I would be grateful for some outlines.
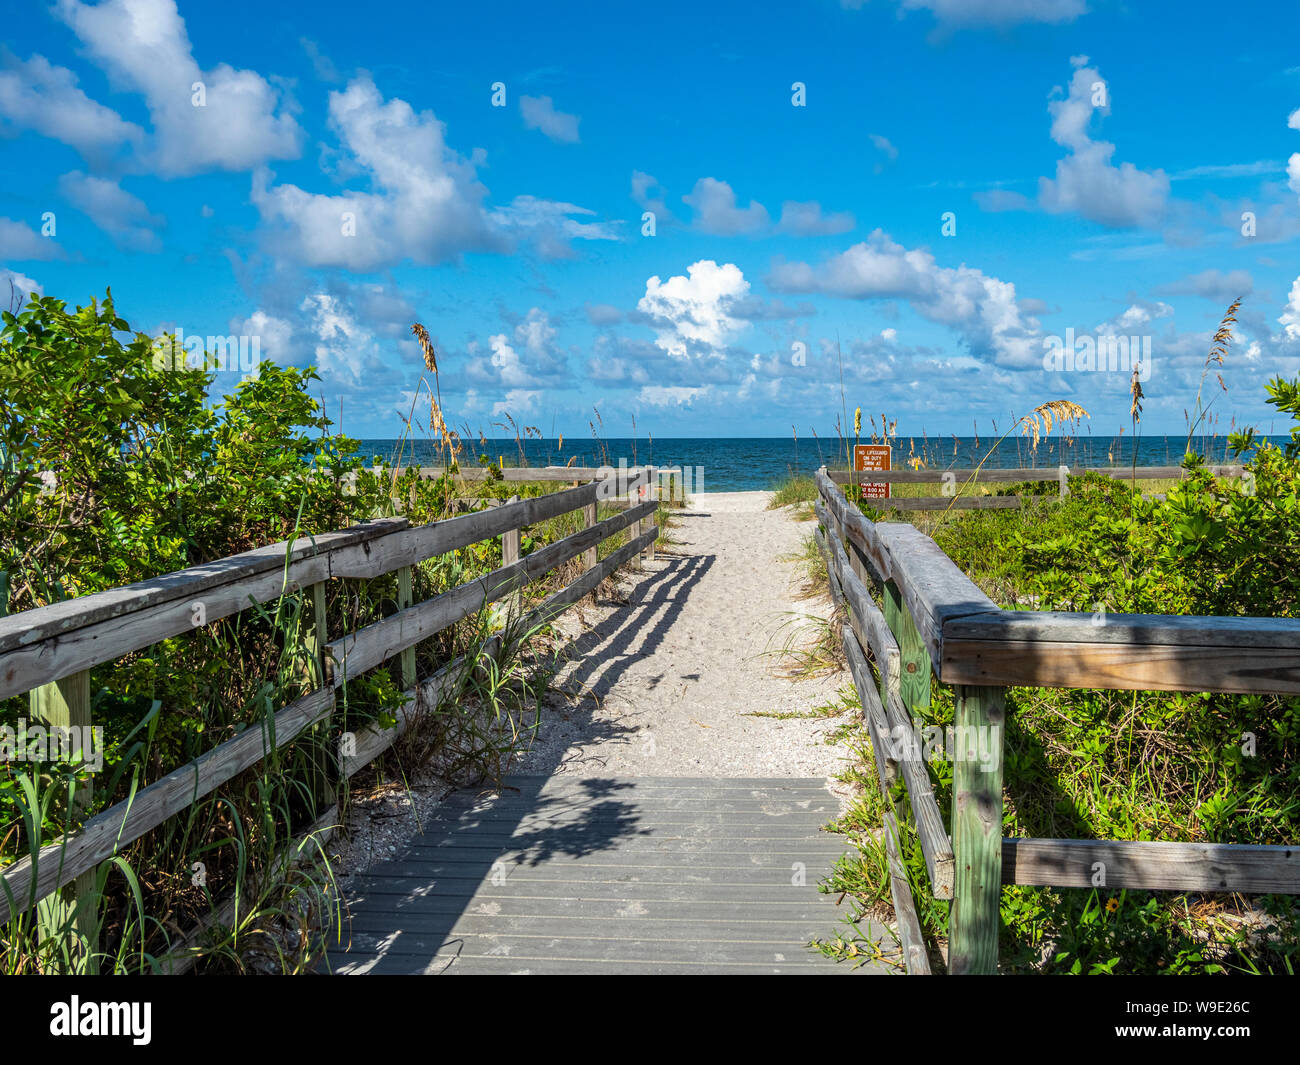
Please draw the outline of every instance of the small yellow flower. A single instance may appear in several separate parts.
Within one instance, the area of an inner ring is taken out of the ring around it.
[[[1106,904],[1106,909],[1108,913],[1113,913],[1117,912],[1120,906],[1119,900],[1116,898],[1110,898]]]

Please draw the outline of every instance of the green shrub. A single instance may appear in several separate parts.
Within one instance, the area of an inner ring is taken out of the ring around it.
[[[1296,617],[1300,603],[1300,382],[1276,380],[1269,385],[1269,402],[1297,419],[1290,446],[1258,445],[1249,431],[1233,437],[1239,453],[1252,449],[1243,478],[1215,478],[1195,456],[1186,460],[1187,475],[1162,498],[1148,498],[1127,482],[1093,474],[1070,478],[1067,499],[1030,501],[1020,510],[971,512],[937,527],[932,534],[947,555],[1007,608],[1115,613]],[[1004,836],[1295,845],[1300,837],[1300,699],[1288,696],[1013,688],[1007,691]],[[1291,896],[1240,897],[1131,891],[1048,889],[1016,886],[1003,889],[1001,963],[1009,969],[1075,973],[1291,972],[1300,956],[1300,912]],[[923,725],[952,724],[952,692],[936,684],[930,707],[918,711]],[[952,764],[939,760],[929,764],[941,811],[951,807]],[[909,870],[921,859],[914,838],[904,839]],[[944,935],[942,924],[929,920],[927,934]]]

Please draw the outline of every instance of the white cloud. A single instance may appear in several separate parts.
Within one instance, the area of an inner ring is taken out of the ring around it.
[[[1106,322],[1099,324],[1093,331],[1099,336],[1128,335],[1147,326],[1155,319],[1172,318],[1174,311],[1170,305],[1161,301],[1140,301],[1131,305],[1122,312]]]
[[[1159,290],[1168,294],[1190,293],[1226,304],[1237,298],[1249,295],[1253,290],[1253,280],[1249,272],[1243,269],[1236,269],[1226,273],[1211,268],[1164,286]]]
[[[240,336],[257,337],[262,358],[284,365],[289,362],[294,342],[294,326],[289,320],[273,316],[260,309],[245,319],[231,319],[230,327],[233,335]]]
[[[24,63],[5,51],[0,55],[5,67],[0,72],[0,114],[13,129],[28,129],[71,146],[87,159],[103,160],[121,145],[141,143],[144,132],[135,124],[125,121],[114,111],[92,100],[78,87],[76,74],[66,68],[54,65],[38,54]]]
[[[304,312],[312,337],[311,346],[313,363],[322,374],[355,384],[360,382],[367,357],[373,353],[374,341],[372,334],[356,319],[337,297],[328,293],[316,293],[304,298],[299,311]]]
[[[580,120],[579,116],[560,112],[555,109],[552,98],[548,96],[540,97],[520,96],[520,111],[527,129],[537,129],[553,141],[561,143],[578,143],[579,139],[578,127]]]
[[[481,204],[487,191],[477,180],[475,160],[466,160],[446,145],[444,125],[429,111],[417,113],[405,101],[395,98],[385,102],[371,80],[362,76],[329,96],[329,122],[358,170],[365,174],[373,191],[315,195],[291,184],[272,185],[270,173],[260,170],[254,177],[252,200],[265,221],[282,227],[277,237],[279,250],[311,266],[340,266],[366,271],[406,260],[427,264],[456,260],[466,250],[505,251],[505,239],[488,218]]]
[[[490,362],[501,382],[508,387],[521,387],[533,383],[532,378],[525,370],[522,361],[517,353],[508,342],[504,333],[489,337],[489,345],[492,351]]]
[[[566,383],[566,360],[555,344],[557,332],[547,313],[540,308],[534,306],[523,318],[516,321],[511,334],[501,333],[490,336],[488,342],[490,353],[489,358],[472,361],[468,369],[468,377],[475,382],[501,389],[536,389],[543,386],[556,387]],[[471,345],[471,356],[476,355],[477,349]]]
[[[0,266],[0,306],[11,307],[11,297],[17,305],[12,308],[16,311],[24,307],[30,295],[44,296],[43,287],[36,281],[16,271]]]
[[[1186,180],[1200,178],[1233,178],[1275,174],[1285,168],[1278,160],[1258,160],[1250,163],[1222,164],[1204,164],[1179,171],[1171,175],[1171,181]]]
[[[735,193],[729,184],[710,177],[698,179],[691,194],[682,199],[695,210],[695,226],[703,232],[715,235],[754,235],[767,229],[770,223],[769,214],[763,205],[753,200],[745,209],[737,206]]]
[[[919,10],[930,11],[941,24],[952,27],[1005,27],[1024,22],[1059,23],[1071,21],[1087,11],[1085,0],[897,0],[900,12]],[[861,0],[843,0],[845,7],[861,7]]]
[[[1015,211],[1032,209],[1034,205],[1033,201],[1021,193],[1013,190],[996,188],[984,190],[978,190],[973,193],[973,197],[983,210],[993,212]]]
[[[676,220],[666,203],[666,191],[653,176],[634,169],[631,178],[631,194],[634,201],[644,210],[654,213],[657,223],[667,224]]]
[[[86,215],[121,248],[150,252],[160,251],[162,245],[156,230],[165,224],[165,219],[150,212],[144,202],[122,189],[116,182],[76,172],[63,174],[58,183],[59,193]]]
[[[1300,152],[1293,154],[1289,157],[1286,169],[1288,177],[1288,185],[1292,192],[1300,193]],[[1300,107],[1288,117],[1288,127],[1300,131]]]
[[[11,260],[48,260],[62,257],[64,252],[55,239],[42,236],[25,223],[0,216],[0,258]]]
[[[622,311],[610,304],[595,304],[587,303],[585,307],[588,320],[591,324],[598,326],[610,325],[620,322],[623,317]]]
[[[494,404],[492,408],[492,416],[499,417],[507,414],[517,417],[521,415],[535,412],[542,395],[541,390],[517,389],[512,389],[506,395],[504,399]]]
[[[870,134],[870,139],[877,149],[884,153],[888,159],[892,161],[897,159],[899,154],[897,149],[887,138],[882,135],[876,134]]]
[[[339,83],[344,80],[337,67],[329,57],[323,53],[315,41],[306,37],[299,37],[299,43],[308,57],[312,65],[314,73],[319,80],[329,83]]]
[[[550,356],[553,351],[553,342],[557,334],[556,330],[550,323],[549,316],[539,308],[532,307],[522,322],[516,326],[515,333],[516,339],[525,345],[528,352],[538,358]]]
[[[873,133],[869,135],[871,142],[884,158],[876,163],[873,170],[877,174],[882,173],[888,164],[891,164],[897,160],[899,155],[898,149],[885,136]]]
[[[904,248],[878,228],[865,240],[815,267],[806,263],[777,263],[767,280],[770,287],[780,292],[817,293],[851,299],[904,299],[921,316],[953,328],[963,337],[974,356],[989,357],[1006,366],[1030,366],[1042,356],[1037,352],[1038,322],[1023,312],[1017,303],[1014,285],[964,265],[954,268],[939,266],[930,251]]]
[[[547,259],[569,258],[574,254],[571,242],[575,240],[593,240],[618,241],[621,237],[615,225],[607,222],[580,222],[573,216],[593,218],[597,215],[595,211],[569,203],[539,199],[529,195],[516,196],[508,206],[490,212],[490,220],[508,231],[527,237],[534,242],[540,254]]]
[[[854,216],[848,212],[824,214],[820,204],[816,201],[804,202],[786,201],[783,205],[781,218],[776,231],[795,236],[837,235],[853,229],[856,223]]]
[[[720,266],[713,260],[701,260],[691,265],[686,276],[676,275],[664,282],[656,275],[647,280],[645,295],[638,301],[638,310],[654,320],[657,335],[656,344],[668,354],[678,358],[688,358],[694,354],[716,355],[729,337],[745,327],[746,321],[732,316],[733,306],[747,296],[750,286],[739,267],[731,263]]]
[[[162,176],[173,177],[214,170],[247,171],[272,159],[295,158],[299,154],[302,132],[277,89],[255,71],[235,69],[224,62],[204,72],[196,62],[184,23],[173,0],[108,0],[93,7],[75,0],[57,0],[56,13],[78,36],[90,57],[107,72],[115,83],[142,93],[149,109],[155,137],[150,163]],[[194,83],[202,83],[206,106],[194,106]]]
[[[1284,328],[1284,334],[1289,339],[1300,339],[1300,277],[1297,277],[1290,290],[1288,302],[1278,321]]]
[[[647,405],[660,408],[690,406],[699,398],[707,396],[712,391],[709,386],[692,387],[688,386],[675,386],[645,385],[639,390],[638,399]]]
[[[745,208],[738,205],[735,192],[728,182],[705,176],[697,181],[691,193],[681,200],[694,209],[693,228],[707,234],[723,236],[763,236],[774,232],[794,236],[834,235],[850,231],[857,223],[851,212],[825,213],[819,201],[788,201],[783,202],[780,220],[774,227],[767,207],[754,199]],[[666,203],[667,193],[653,176],[640,171],[632,171],[632,197],[639,206],[654,213],[657,221],[671,223],[675,220]]]
[[[1096,69],[1086,66],[1087,56],[1072,57],[1075,67],[1068,93],[1049,102],[1049,111],[1052,116],[1051,138],[1071,153],[1058,162],[1055,179],[1039,178],[1039,204],[1051,213],[1074,212],[1101,224],[1118,227],[1155,225],[1164,216],[1169,191],[1169,179],[1163,170],[1142,171],[1129,162],[1113,166],[1114,143],[1092,140],[1088,130],[1094,111],[1109,114],[1109,89]],[[1105,93],[1105,105],[1093,107],[1094,94]]]

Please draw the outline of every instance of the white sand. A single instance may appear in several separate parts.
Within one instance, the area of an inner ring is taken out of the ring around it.
[[[788,510],[767,510],[767,492],[698,493],[669,534],[677,543],[638,573],[629,571],[621,584],[631,600],[626,606],[583,607],[581,614],[589,629],[578,635],[558,683],[589,694],[572,705],[557,704],[545,712],[537,743],[515,770],[526,773],[563,772],[584,775],[725,776],[733,777],[830,776],[847,757],[842,747],[826,745],[825,738],[844,718],[780,719],[745,715],[756,711],[807,712],[832,700],[848,674],[794,681],[774,674],[779,658],[763,654],[790,641],[811,642],[811,631],[793,633],[790,615],[829,614],[827,600],[799,600],[800,566],[780,558],[795,553],[814,524],[794,521]],[[583,628],[572,612],[564,621],[571,632]]]
[[[777,719],[744,716],[747,711],[808,711],[831,700],[848,674],[794,681],[772,675],[776,660],[761,654],[789,638],[780,628],[791,613],[827,615],[827,600],[798,600],[798,565],[778,558],[795,552],[813,525],[794,521],[786,510],[767,511],[768,492],[698,493],[669,534],[676,543],[641,572],[625,572],[619,585],[633,601],[624,605],[583,602],[561,618],[558,627],[574,636],[570,657],[556,681],[588,694],[566,701],[558,696],[545,711],[534,748],[509,771],[534,774],[768,777],[821,775],[843,800],[852,790],[828,779],[847,757],[843,747],[826,745],[825,738],[844,718]],[[452,785],[431,764],[353,791],[346,833],[330,842],[337,873],[347,876],[400,853],[422,828]]]

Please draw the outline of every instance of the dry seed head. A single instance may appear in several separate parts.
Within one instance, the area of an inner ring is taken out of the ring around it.
[[[437,373],[437,368],[435,352],[427,331],[421,323],[414,323],[411,328],[421,347],[426,367],[432,372]]]
[[[1032,447],[1036,449],[1042,436],[1050,434],[1055,420],[1064,423],[1091,416],[1082,406],[1067,400],[1053,400],[1040,405],[1022,419],[1022,433],[1032,438]]]

